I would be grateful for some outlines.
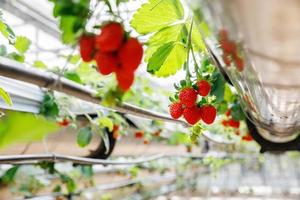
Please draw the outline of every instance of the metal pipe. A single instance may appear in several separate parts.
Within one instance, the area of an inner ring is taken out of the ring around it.
[[[164,154],[158,154],[150,156],[146,158],[140,158],[124,161],[107,160],[101,159],[97,159],[85,158],[73,156],[63,155],[53,153],[51,154],[40,154],[8,155],[0,156],[0,164],[24,164],[24,161],[27,165],[28,163],[32,164],[36,161],[41,162],[39,161],[56,162],[71,162],[77,164],[91,164],[112,165],[134,165],[152,161],[164,158]]]

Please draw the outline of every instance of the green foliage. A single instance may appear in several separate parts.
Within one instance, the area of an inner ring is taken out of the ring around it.
[[[81,168],[80,169],[82,174],[85,178],[89,178],[90,179],[92,178],[94,174],[93,169],[91,165],[83,165],[79,167]]]
[[[17,50],[20,54],[23,54],[29,49],[31,42],[29,39],[23,36],[17,36],[15,42],[15,44],[14,45]]]
[[[0,98],[2,98],[7,105],[12,106],[13,104],[9,94],[2,88],[0,86]]]
[[[7,53],[7,49],[5,45],[0,45],[0,56],[5,56]]]
[[[14,180],[16,174],[19,168],[19,166],[14,166],[9,169],[1,176],[0,181],[0,185],[7,185],[11,184]]]
[[[184,11],[182,6],[179,0],[149,0],[149,2],[142,5],[142,7],[136,12],[132,21],[131,22],[131,26],[136,29],[137,32],[141,34],[148,34],[157,31],[181,19],[183,19],[184,15]]]
[[[85,29],[85,25],[88,17],[89,11],[89,0],[80,0],[76,1],[70,0],[48,0],[54,3],[53,16],[59,18],[59,25],[60,29],[62,32],[62,41],[66,44],[74,44],[77,40],[78,37],[82,34]]]
[[[221,73],[217,71],[215,71],[214,75],[213,73],[213,78],[214,80],[212,88],[210,94],[215,96],[216,98],[216,102],[218,103],[222,102],[224,98],[225,86],[225,81]]]
[[[66,77],[68,79],[80,84],[82,84],[82,81],[79,75],[78,74],[78,73],[71,71],[67,71],[64,73],[64,77]]]
[[[152,34],[150,38],[146,43],[147,47],[145,61],[148,62],[147,71],[152,74],[159,77],[166,77],[174,74],[182,68],[187,59],[187,45],[188,27],[190,27],[191,19],[184,19],[184,9],[179,0],[149,0],[148,3],[143,4],[141,8],[136,12],[131,22],[132,27],[140,34]],[[203,50],[204,46],[199,29],[198,25],[192,30],[192,45],[195,51]]]
[[[185,133],[181,132],[174,132],[170,137],[168,140],[168,144],[170,145],[174,145],[185,144],[187,145],[192,143],[191,142],[189,135]]]
[[[47,66],[43,61],[39,60],[35,60],[32,66],[37,68],[40,69],[47,69]]]
[[[108,128],[108,129],[111,133],[113,130],[113,123],[111,119],[107,117],[101,117],[97,119],[98,123],[100,128]]]
[[[14,60],[19,62],[22,63],[25,61],[25,56],[21,54],[19,54],[15,52],[12,52],[8,54],[7,57]]]
[[[231,115],[233,119],[238,121],[240,120],[244,120],[245,118],[245,116],[243,112],[241,106],[240,108],[240,104],[236,103],[235,102],[231,108]]]
[[[77,136],[77,142],[80,147],[84,147],[88,145],[90,142],[92,138],[92,132],[90,127],[84,127],[80,129],[79,130]]]
[[[186,49],[182,43],[172,42],[165,44],[159,48],[157,50],[152,56],[149,60],[148,64],[147,71],[157,76],[167,77],[167,76],[175,74],[182,66],[185,62],[187,57]]]
[[[26,113],[12,112],[6,112],[6,115],[0,119],[0,149],[14,143],[23,142],[28,142],[39,141],[45,136],[50,133],[53,133],[59,129],[55,122],[52,122],[41,116],[37,116],[33,114]]]
[[[44,97],[44,99],[42,103],[41,102],[40,113],[41,114],[47,117],[52,118],[56,118],[58,116],[59,112],[59,108],[53,95],[54,94],[48,93],[46,93]]]
[[[66,184],[67,190],[69,194],[75,192],[76,188],[76,184],[74,180],[74,179],[69,176],[65,174],[60,174],[60,177],[63,183]]]
[[[0,32],[7,40],[8,38],[8,40],[10,44],[14,44],[15,40],[15,34],[9,25],[5,23],[4,19],[2,17],[2,13],[0,9]]]

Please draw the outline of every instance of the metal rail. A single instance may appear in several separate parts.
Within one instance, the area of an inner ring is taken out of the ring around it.
[[[113,160],[95,159],[79,157],[73,156],[63,155],[52,153],[50,154],[38,154],[12,155],[8,155],[0,156],[0,164],[31,164],[42,161],[53,162],[71,162],[77,164],[91,164],[112,165],[133,165],[140,164],[164,158],[164,154],[159,154],[146,157],[147,158],[142,158],[142,157],[130,160],[122,161]]]
[[[33,84],[43,88],[47,88],[55,90],[78,98],[82,100],[88,101],[94,103],[99,104],[101,100],[101,97],[97,96],[97,92],[91,88],[74,82],[65,78],[49,72],[45,72],[31,67],[28,67],[22,64],[12,60],[6,58],[0,57],[0,75],[17,80]],[[183,120],[177,120],[173,119],[167,115],[160,113],[151,111],[126,103],[121,103],[112,108],[108,108],[122,113],[134,115],[139,117],[179,124],[189,128],[191,126]],[[209,141],[220,144],[234,144],[229,141],[218,141],[210,137],[209,133],[204,132],[203,136]]]
[[[33,164],[41,161],[52,162],[71,162],[77,164],[90,164],[113,165],[133,165],[140,164],[161,159],[176,158],[182,158],[202,160],[203,159],[211,156],[215,158],[222,159],[231,159],[229,158],[238,159],[244,159],[246,154],[234,154],[230,155],[226,154],[215,154],[208,155],[210,154],[192,155],[187,154],[185,155],[173,155],[157,154],[145,157],[141,157],[134,159],[128,159],[124,161],[112,160],[99,159],[85,158],[82,157],[65,155],[53,153],[49,153],[47,154],[32,154],[10,155],[0,155],[0,164]]]

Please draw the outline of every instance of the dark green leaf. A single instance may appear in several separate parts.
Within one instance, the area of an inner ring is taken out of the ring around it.
[[[15,176],[19,167],[20,166],[15,166],[11,168],[4,173],[0,179],[1,184],[5,184],[7,185],[13,182]]]

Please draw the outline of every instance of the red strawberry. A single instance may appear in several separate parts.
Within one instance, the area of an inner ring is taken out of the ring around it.
[[[186,88],[184,88],[184,89],[180,91],[179,95],[179,99],[181,103],[187,107],[191,107],[195,105],[197,98],[197,91],[190,87]]]
[[[119,131],[114,131],[113,133],[113,137],[114,139],[118,139],[119,135]]]
[[[113,125],[113,132],[114,132],[119,130],[119,126],[117,125]]]
[[[121,24],[114,22],[112,22],[102,27],[100,35],[96,37],[96,48],[103,52],[113,52],[118,50],[121,46],[124,39],[124,30]]]
[[[183,115],[185,119],[188,123],[193,125],[197,123],[201,118],[201,112],[199,108],[195,105],[192,107],[188,107],[184,109],[183,114]]]
[[[156,137],[159,137],[161,133],[162,130],[161,129],[156,131],[152,134]]]
[[[232,52],[232,47],[233,47],[231,42],[227,40],[221,40],[220,42],[220,46],[223,51],[223,52],[228,53],[228,54]]]
[[[228,125],[228,121],[226,120],[222,120],[221,122],[224,127],[227,127]]]
[[[224,62],[226,66],[230,66],[231,62],[230,58],[228,53],[224,52],[222,56],[223,60],[223,62]]]
[[[248,132],[247,135],[243,136],[242,139],[244,141],[249,141],[247,142],[252,141],[253,141],[253,138],[252,137]]]
[[[118,66],[118,61],[117,56],[111,53],[105,53],[98,51],[96,55],[95,54],[95,59],[97,64],[98,70],[101,74],[106,75],[108,75],[115,71]]]
[[[148,139],[144,139],[143,143],[146,145],[150,144],[149,143],[149,140]]]
[[[219,31],[219,34],[220,40],[227,40],[228,38],[228,34],[226,30],[223,29]]]
[[[136,70],[140,64],[142,60],[143,54],[143,48],[142,46],[137,39],[134,38],[130,38],[121,48],[119,51],[118,55],[121,65],[127,69],[129,69]]]
[[[231,109],[228,109],[225,114],[228,118],[231,114]]]
[[[231,127],[235,128],[239,128],[240,124],[240,122],[233,119],[229,119],[228,121],[228,125]]]
[[[69,125],[71,123],[70,120],[69,120],[66,118],[65,118],[61,121],[57,122],[59,126],[65,127]]]
[[[143,137],[144,136],[144,132],[140,131],[136,131],[138,132],[135,132],[135,138],[137,138],[138,139]]]
[[[239,57],[235,57],[235,61],[236,67],[238,70],[238,71],[242,72],[244,68],[244,63],[243,59]]]
[[[172,103],[169,107],[169,111],[171,116],[173,119],[177,119],[182,116],[183,112],[183,108],[181,103],[179,102],[175,102],[177,103]]]
[[[112,134],[113,132],[113,137],[114,139],[118,139],[119,135],[119,126],[117,125],[113,125],[113,129]]]
[[[95,49],[94,50],[95,37],[92,35],[82,35],[79,42],[80,42],[80,54],[83,61],[88,62],[92,61]]]
[[[122,67],[118,67],[116,70],[116,78],[118,82],[118,85],[121,90],[125,92],[125,91],[129,90],[134,81],[134,72],[130,70],[127,70]]]
[[[198,93],[199,95],[204,97],[208,95],[211,89],[211,85],[206,80],[202,80],[197,82],[198,89]]]
[[[216,117],[216,114],[217,112],[215,107],[211,105],[208,105],[201,107],[201,112],[202,120],[207,124],[212,124],[214,121]]]

